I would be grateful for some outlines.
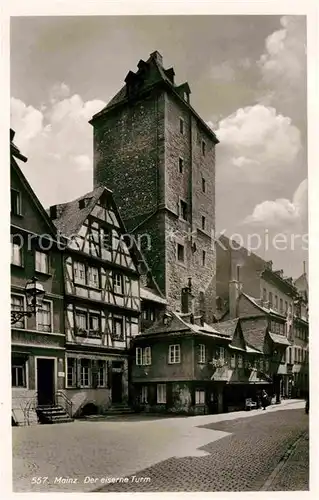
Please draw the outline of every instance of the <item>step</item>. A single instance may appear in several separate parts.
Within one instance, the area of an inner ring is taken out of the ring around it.
[[[39,418],[42,424],[64,423],[68,422],[72,422],[73,420],[68,414],[62,406],[56,405],[41,405],[37,407],[37,411],[39,415]]]
[[[133,409],[131,408],[114,408],[112,407],[108,409],[106,414],[109,415],[115,415],[128,414],[135,413]]]

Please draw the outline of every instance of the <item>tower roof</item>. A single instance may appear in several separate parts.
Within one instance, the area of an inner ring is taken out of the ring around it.
[[[119,91],[100,112],[96,113],[92,118],[89,123],[93,124],[98,119],[115,108],[129,102],[130,99],[137,97],[157,86],[162,85],[188,108],[200,123],[205,130],[211,137],[215,144],[219,142],[214,132],[198,114],[190,104],[189,101],[190,88],[187,82],[177,86],[174,81],[175,72],[173,68],[165,69],[163,65],[163,60],[161,54],[157,51],[153,51],[147,61],[140,60],[137,66],[138,70],[135,73],[130,70],[125,78],[125,85]]]

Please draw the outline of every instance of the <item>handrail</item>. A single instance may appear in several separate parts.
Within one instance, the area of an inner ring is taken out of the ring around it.
[[[72,402],[66,395],[63,391],[60,390],[56,392],[57,402],[59,399],[59,397],[62,397],[67,408],[64,407],[64,408],[65,409],[71,418],[73,415],[73,404]]]
[[[36,393],[31,397],[29,399],[29,401],[28,401],[23,409],[24,419],[24,425],[30,425],[30,412],[31,408],[35,410],[36,410],[36,404],[35,404],[37,400],[37,393]]]

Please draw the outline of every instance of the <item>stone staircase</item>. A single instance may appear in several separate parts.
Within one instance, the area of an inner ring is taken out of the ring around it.
[[[48,424],[63,423],[72,422],[73,420],[65,410],[62,406],[53,404],[51,405],[43,405],[37,406],[36,411],[38,417],[39,423],[44,424]]]
[[[135,413],[133,409],[126,404],[124,403],[113,403],[108,409],[106,414],[107,416],[112,415],[112,416],[121,415],[131,414]]]

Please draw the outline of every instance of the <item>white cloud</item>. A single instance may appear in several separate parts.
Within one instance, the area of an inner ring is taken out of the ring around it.
[[[268,200],[256,205],[251,215],[246,218],[244,222],[248,224],[270,227],[274,227],[290,225],[294,225],[297,223],[303,223],[307,216],[307,178],[300,183],[294,194],[292,201],[285,199],[278,199],[274,201],[270,201]]]
[[[235,78],[235,69],[232,64],[228,61],[225,61],[221,63],[212,67],[211,71],[211,75],[213,79],[219,81],[230,82],[234,80]]]
[[[92,170],[92,161],[89,157],[88,155],[76,155],[78,156],[74,156],[73,160],[78,166],[80,171],[85,171]]]
[[[277,114],[275,109],[258,104],[253,106],[238,109],[235,113],[220,121],[216,134],[221,143],[218,147],[219,171],[224,175],[246,175],[253,182],[265,182],[265,175],[273,177],[280,175],[291,169],[301,150],[300,132],[291,122],[290,118]]]
[[[45,206],[69,200],[91,190],[93,180],[92,172],[93,138],[93,128],[88,122],[96,112],[100,111],[105,105],[104,101],[98,100],[84,101],[78,94],[66,96],[70,91],[66,83],[54,87],[47,102],[42,105],[40,110],[26,104],[15,98],[11,98],[11,126],[16,131],[15,142],[22,152],[28,156],[28,163],[22,166],[25,174],[40,199]]]
[[[272,82],[278,79],[288,82],[289,86],[294,85],[303,77],[306,66],[306,39],[305,22],[302,16],[282,16],[281,21],[282,29],[272,33],[265,41],[266,51],[261,57],[258,63],[264,79],[268,82]]]
[[[265,52],[260,58],[257,64],[261,72],[261,87],[263,91],[261,102],[274,105],[281,110],[296,119],[305,114],[306,110],[306,67],[307,63],[306,56],[306,24],[304,16],[282,16],[281,21],[282,28],[276,31],[267,37],[265,44]]]
[[[19,143],[22,148],[27,148],[30,142],[39,134],[40,134],[43,128],[43,113],[32,106],[28,106],[19,99],[11,98],[11,126],[17,131],[19,131]]]
[[[240,77],[248,70],[252,67],[250,58],[243,58],[236,60],[227,60],[213,66],[210,71],[211,76],[213,80],[221,82],[228,83],[234,82]]]

